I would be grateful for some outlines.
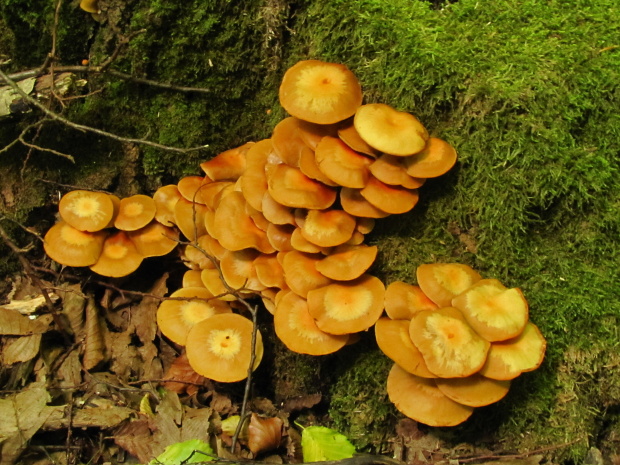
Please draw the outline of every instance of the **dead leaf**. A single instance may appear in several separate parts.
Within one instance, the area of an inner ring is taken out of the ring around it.
[[[9,465],[15,462],[31,438],[42,426],[51,412],[50,408],[46,405],[50,398],[49,394],[42,383],[33,383],[24,390],[16,394],[0,400],[0,438],[2,445],[0,452],[0,464]]]
[[[21,314],[16,310],[11,310],[0,306],[0,335],[8,335],[25,336],[35,334],[41,334],[47,331],[48,328],[53,319],[52,315],[48,314],[42,315],[34,319],[28,317]]]
[[[109,400],[101,398],[93,400],[90,400],[88,405],[81,408],[74,407],[70,413],[68,405],[54,406],[51,414],[43,426],[44,430],[53,430],[64,429],[70,427],[81,428],[94,427],[107,429],[117,426],[133,414],[135,410],[126,407],[111,405]]]
[[[65,290],[60,292],[59,294],[62,300],[62,307],[61,312],[66,316],[76,341],[83,339],[84,321],[84,310],[86,305],[87,299],[82,293],[79,285],[70,285],[65,286]]]
[[[248,430],[248,439],[247,443],[248,447],[255,456],[262,452],[273,450],[279,447],[282,439],[283,422],[279,417],[262,418],[252,412]]]
[[[193,439],[207,440],[209,437],[209,432],[211,425],[212,410],[209,408],[192,408],[186,407],[181,430],[181,441]]]
[[[203,384],[205,378],[195,372],[188,362],[188,359],[185,353],[183,353],[175,359],[163,378],[170,381],[162,383],[165,388],[177,393],[178,394],[182,394],[186,392],[190,395],[193,395],[198,389],[199,385]],[[178,381],[176,383],[172,381]]]
[[[11,365],[18,362],[25,362],[34,358],[39,352],[42,335],[40,334],[33,334],[33,335],[14,338],[10,338],[5,345],[2,352],[2,362],[6,365]]]
[[[85,369],[90,370],[94,368],[106,358],[105,353],[105,349],[103,329],[100,319],[98,309],[92,296],[91,295],[88,299],[85,311],[86,315],[85,324],[83,363]]]
[[[150,428],[150,421],[147,419],[139,419],[127,423],[119,428],[114,435],[114,440],[116,444],[124,449],[130,454],[138,458],[141,463],[147,463],[156,456],[152,451],[152,432]]]
[[[314,394],[311,394],[288,399],[284,402],[282,410],[286,412],[293,412],[307,408],[311,408],[317,404],[322,400],[322,396],[319,392]]]

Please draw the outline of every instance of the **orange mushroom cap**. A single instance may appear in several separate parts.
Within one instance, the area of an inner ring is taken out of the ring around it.
[[[314,355],[324,355],[332,353],[343,347],[348,339],[348,335],[333,335],[320,330],[308,310],[308,304],[306,300],[289,290],[279,300],[274,315],[274,328],[279,339],[291,350],[298,353]]]
[[[62,197],[59,203],[59,212],[62,219],[68,224],[81,231],[94,232],[108,227],[114,216],[114,204],[110,195],[106,193],[81,190],[75,190],[69,192]]]
[[[418,284],[424,293],[434,302],[441,307],[451,306],[452,299],[469,288],[474,284],[481,279],[480,274],[467,265],[455,263],[437,263],[433,264],[422,264],[417,268],[416,273]]]
[[[309,122],[321,124],[332,124],[343,120],[353,115],[362,102],[362,92],[360,84],[354,74],[344,65],[313,60],[307,60],[299,62],[287,70],[283,78],[279,91],[280,104],[290,114],[298,118]]]
[[[203,197],[202,188],[213,182],[208,177],[198,176],[185,176],[179,180],[177,187],[183,198],[191,202],[195,202],[203,205],[207,203]]]
[[[280,121],[274,128],[271,138],[274,152],[282,161],[290,166],[299,167],[299,162],[301,150],[307,147],[300,135],[299,130],[299,119],[293,117],[289,117]]]
[[[390,399],[399,411],[408,417],[426,425],[440,427],[457,425],[467,420],[475,409],[453,401],[440,391],[433,379],[426,379],[409,373],[395,364],[388,375],[387,384],[387,391]]]
[[[240,315],[233,313],[215,315],[199,322],[192,327],[186,339],[186,350],[189,363],[196,372],[201,375],[218,382],[234,382],[243,380],[247,377],[251,359],[253,325],[251,321]],[[263,356],[263,346],[261,333],[257,331],[256,335],[255,356],[255,361],[252,367],[253,370],[257,368]]]
[[[239,179],[240,188],[247,202],[258,211],[262,211],[262,199],[268,188],[267,179],[267,175],[265,171],[265,167],[273,150],[272,139],[263,139],[252,146],[246,153],[246,169]]]
[[[515,378],[524,372],[532,371],[539,367],[543,361],[546,348],[546,340],[536,325],[529,321],[520,335],[514,338],[504,341],[492,343],[489,352],[486,362],[479,373],[489,378],[500,380],[507,380]]]
[[[375,324],[374,328],[377,344],[383,353],[405,370],[410,373],[425,378],[434,378],[437,376],[429,371],[422,355],[412,341],[409,335],[409,320],[392,320],[386,317],[381,317]]]
[[[344,122],[338,127],[338,137],[348,146],[353,150],[360,153],[370,156],[371,158],[375,158],[379,155],[379,151],[372,147],[363,140],[355,128],[352,119]]]
[[[331,334],[347,334],[366,330],[376,323],[383,311],[383,305],[385,288],[380,279],[370,275],[362,275],[361,277],[351,281],[333,283],[320,288],[308,291],[307,296],[310,314],[317,320],[317,326],[322,330]]]
[[[63,265],[70,266],[89,266],[94,264],[98,259],[101,254],[103,246],[107,233],[103,231],[92,232],[80,231],[71,226],[64,221],[59,221],[47,231],[44,237],[44,249],[47,255],[55,261]]]
[[[422,291],[420,287],[399,281],[396,281],[389,284],[386,289],[385,298],[385,309],[386,313],[391,319],[398,320],[409,320],[417,313],[424,310],[432,310],[439,307],[427,297]]]
[[[355,230],[356,224],[355,218],[351,215],[341,210],[309,210],[301,229],[302,236],[308,241],[321,247],[331,247],[340,245],[348,241],[352,236]]]
[[[384,183],[370,174],[365,187],[361,189],[360,195],[368,201],[372,205],[381,210],[390,214],[399,214],[408,212],[417,204],[419,197],[418,193],[416,189],[407,189],[401,186],[391,186]]]
[[[157,323],[159,328],[164,335],[177,344],[181,345],[185,345],[189,330],[197,323],[205,319],[221,313],[231,313],[231,308],[227,303],[221,300],[215,299],[210,291],[203,287],[191,287],[189,288],[182,288],[172,293],[169,297],[174,298],[185,299],[187,300],[164,300],[159,306],[157,312]]]
[[[331,279],[339,281],[349,281],[358,278],[368,270],[373,263],[377,255],[378,250],[378,246],[370,246],[363,244],[358,245],[342,245],[335,248],[331,253],[321,260],[316,263],[316,269],[325,276]]]
[[[422,151],[404,159],[407,173],[411,176],[421,178],[433,178],[444,174],[452,168],[456,162],[457,158],[457,152],[451,145],[442,139],[431,137]]]
[[[316,162],[321,172],[335,183],[341,186],[355,188],[363,188],[367,183],[370,174],[369,167],[372,162],[371,159],[353,150],[338,138],[326,136],[320,142],[316,148],[315,153]]]
[[[445,307],[435,310],[427,310],[416,313],[412,318],[409,329],[411,339],[422,354],[429,370],[437,376],[449,378],[468,376],[480,370],[485,363],[490,343],[478,335],[467,323],[460,311],[452,307]]]
[[[479,407],[489,405],[500,400],[508,393],[510,385],[510,381],[497,380],[489,379],[477,373],[470,376],[462,378],[436,378],[435,382],[440,391],[453,400],[461,404],[473,407]]]
[[[339,124],[317,124],[302,120],[299,120],[299,135],[308,147],[313,151],[315,150],[318,144],[323,137],[328,136],[337,137],[339,130]]]
[[[296,208],[321,209],[329,208],[334,202],[336,198],[336,191],[325,185],[304,175],[300,170],[282,163],[273,168],[268,179],[268,193],[279,203],[286,206]]]
[[[100,275],[111,277],[120,277],[128,275],[137,269],[140,265],[144,257],[138,252],[136,247],[125,231],[120,230],[105,239],[102,251],[97,262],[90,266],[91,270]]]
[[[159,222],[166,226],[172,226],[175,224],[174,209],[177,202],[182,196],[178,189],[177,185],[172,184],[158,188],[153,197],[156,207],[155,219]]]
[[[167,254],[174,250],[178,244],[179,236],[178,230],[163,225],[157,221],[153,221],[146,226],[137,230],[128,232],[129,237],[136,247],[139,253],[144,257],[162,256]]]
[[[306,298],[309,291],[330,284],[332,281],[324,276],[316,270],[316,264],[322,257],[317,254],[309,254],[296,251],[283,252],[281,262],[284,272],[285,282],[291,290],[302,297]]]
[[[188,240],[193,241],[206,233],[205,220],[205,215],[208,210],[206,205],[191,202],[181,197],[176,203],[174,209],[174,221],[181,232]]]
[[[156,206],[153,198],[145,195],[138,194],[121,199],[118,214],[114,222],[114,226],[118,229],[126,231],[131,231],[139,229],[147,225],[154,219],[156,211]]]
[[[489,341],[501,341],[518,336],[524,329],[529,317],[528,304],[519,288],[507,289],[502,283],[495,279],[482,279],[452,300],[452,305],[460,310],[476,332]]]
[[[415,189],[420,187],[427,181],[423,178],[418,178],[410,176],[407,172],[404,158],[388,154],[384,154],[379,157],[370,165],[369,169],[373,176],[382,182],[389,185],[399,185],[408,189]]]
[[[372,219],[388,217],[391,214],[375,206],[366,200],[361,194],[361,189],[356,189],[343,187],[340,191],[340,202],[343,210],[352,215],[357,217],[368,218],[374,218]]]
[[[372,147],[382,152],[398,156],[406,156],[418,153],[424,149],[429,136],[425,128],[415,116],[405,112],[401,112],[386,104],[374,103],[361,106],[357,109],[354,120],[354,125],[361,138]]]
[[[246,153],[254,144],[254,142],[248,142],[240,146],[220,153],[211,159],[200,164],[201,169],[205,172],[209,179],[215,181],[229,180],[235,181],[244,173],[246,166]]]

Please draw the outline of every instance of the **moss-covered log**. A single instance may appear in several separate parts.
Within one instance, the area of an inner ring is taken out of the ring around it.
[[[602,447],[608,458],[618,453],[620,381],[620,240],[620,85],[620,7],[616,1],[463,0],[439,5],[420,0],[206,1],[101,1],[102,13],[95,18],[65,1],[58,18],[56,65],[100,64],[110,56],[123,36],[134,35],[110,67],[143,79],[208,89],[208,93],[176,92],[101,74],[86,74],[88,96],[54,108],[71,120],[125,136],[183,148],[209,144],[202,150],[182,155],[149,147],[120,143],[53,123],[26,134],[28,141],[74,156],[75,164],[50,153],[15,144],[0,154],[2,178],[0,213],[43,232],[53,218],[53,200],[64,187],[49,182],[101,188],[122,193],[152,193],[156,187],[197,171],[199,162],[245,142],[266,137],[284,114],[277,102],[277,86],[285,69],[300,59],[313,58],[346,63],[361,80],[367,102],[382,102],[416,114],[432,134],[448,140],[459,151],[459,165],[443,178],[429,181],[421,190],[421,202],[411,213],[381,220],[369,238],[381,250],[373,272],[389,283],[397,279],[415,283],[414,269],[421,263],[456,261],[473,265],[481,274],[521,288],[529,301],[531,316],[548,340],[547,359],[539,371],[521,376],[501,403],[477,411],[470,421],[448,433],[454,444],[486,437],[508,449],[530,449],[580,440],[555,453],[555,461],[580,462],[590,446]],[[335,425],[362,446],[384,451],[399,414],[386,403],[383,378],[389,361],[378,353],[369,334],[361,355],[329,357],[330,413]],[[0,60],[11,60],[2,68],[14,73],[42,65],[50,49],[54,12],[48,1],[6,0],[0,6]],[[36,111],[0,121],[0,147],[5,147],[41,115]],[[23,245],[29,240],[14,227],[15,240]],[[42,256],[38,247],[30,253],[35,258]]]

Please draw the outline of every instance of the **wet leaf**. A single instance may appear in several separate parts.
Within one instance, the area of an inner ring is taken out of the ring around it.
[[[351,457],[356,453],[355,448],[345,436],[330,428],[319,426],[311,426],[303,429],[302,434],[302,447],[304,462],[311,462],[331,460],[339,460]]]

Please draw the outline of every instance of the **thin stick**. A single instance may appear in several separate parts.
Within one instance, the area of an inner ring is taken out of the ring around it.
[[[204,149],[208,147],[208,144],[201,146],[186,149],[167,146],[143,139],[130,138],[122,137],[112,133],[91,127],[71,122],[62,116],[50,110],[35,99],[26,93],[0,69],[0,76],[4,81],[27,101],[47,115],[51,119],[58,121],[74,129],[81,131],[94,133],[121,142],[145,145],[167,151],[182,153],[187,153]]]

